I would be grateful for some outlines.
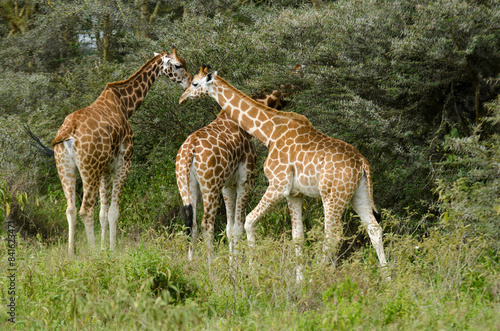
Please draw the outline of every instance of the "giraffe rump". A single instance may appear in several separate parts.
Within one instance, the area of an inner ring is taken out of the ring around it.
[[[184,220],[186,229],[186,233],[189,238],[191,238],[191,234],[193,225],[193,208],[192,204],[190,204],[186,206],[183,206],[181,210],[181,214]]]

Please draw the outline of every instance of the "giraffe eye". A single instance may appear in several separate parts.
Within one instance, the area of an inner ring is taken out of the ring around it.
[[[199,84],[198,83],[194,83],[193,81],[192,85],[194,85],[192,86],[196,88]]]
[[[176,64],[174,65],[176,69],[181,69],[182,67],[182,65],[180,64]]]

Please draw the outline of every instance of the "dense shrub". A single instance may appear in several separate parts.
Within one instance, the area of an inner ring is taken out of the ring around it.
[[[489,105],[490,114],[481,125],[476,126],[474,135],[467,137],[459,137],[457,131],[452,132],[445,141],[444,147],[447,152],[447,159],[441,163],[440,169],[442,173],[437,188],[443,220],[450,225],[457,224],[464,224],[469,226],[468,234],[473,237],[484,235],[488,236],[493,244],[493,249],[500,250],[500,137],[498,133],[500,118],[500,109],[498,100]]]
[[[425,2],[402,1],[387,3],[341,1],[315,10],[308,6],[299,8],[238,5],[235,1],[229,11],[194,12],[195,2],[188,4],[181,20],[166,15],[166,6],[150,23],[152,34],[139,36],[132,27],[143,27],[139,13],[127,5],[108,17],[117,33],[113,35],[109,55],[119,61],[104,62],[102,40],[97,40],[95,54],[79,53],[83,46],[75,42],[80,32],[96,36],[107,28],[104,21],[88,21],[90,13],[110,14],[112,4],[87,4],[77,7],[61,2],[51,8],[43,8],[29,33],[3,39],[4,78],[15,84],[4,84],[0,106],[2,113],[29,118],[35,132],[49,142],[67,114],[92,102],[107,83],[128,77],[157,51],[169,50],[175,45],[193,73],[203,64],[209,64],[235,86],[250,95],[264,88],[274,88],[291,83],[297,87],[288,109],[306,115],[316,127],[327,134],[352,143],[369,159],[374,169],[375,197],[378,205],[404,215],[407,208],[424,215],[434,201],[430,160],[439,160],[442,152],[434,148],[454,125],[466,136],[473,122],[484,116],[483,103],[497,93],[494,82],[485,78],[497,75],[498,52],[495,38],[498,22],[490,21],[499,7],[452,1],[437,5]],[[187,135],[212,120],[218,111],[211,99],[182,106],[177,105],[180,89],[161,79],[153,87],[144,104],[132,119],[136,137],[136,175],[143,180],[165,179],[169,196],[175,195],[172,167],[176,151]],[[48,66],[40,65],[54,59],[53,51],[61,51],[63,42],[75,44],[73,49]],[[31,47],[50,34],[51,28],[60,30],[58,42],[47,42],[39,47]],[[30,48],[33,65],[25,67],[30,61],[13,62],[12,54],[26,55],[25,47]],[[146,210],[148,222],[162,217],[158,207]],[[292,75],[289,70],[297,63],[305,65],[304,75]],[[453,39],[452,29],[461,29],[461,40]],[[267,183],[260,179],[255,191],[260,193]],[[156,7],[149,4],[149,14]],[[262,159],[266,151],[259,148]],[[66,19],[63,13],[72,13]]]

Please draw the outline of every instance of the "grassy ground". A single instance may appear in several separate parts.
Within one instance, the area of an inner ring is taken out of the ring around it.
[[[481,238],[466,240],[463,228],[458,227],[451,231],[435,228],[426,238],[418,239],[408,236],[385,235],[385,245],[390,264],[391,281],[384,281],[377,266],[376,254],[370,246],[358,250],[335,268],[320,264],[320,229],[313,229],[307,236],[305,281],[300,284],[295,283],[293,248],[287,235],[280,239],[259,238],[255,254],[256,268],[250,269],[245,261],[249,254],[243,242],[241,263],[236,277],[231,277],[228,267],[228,251],[226,242],[216,244],[216,257],[209,271],[203,246],[199,244],[195,260],[187,263],[185,237],[182,233],[168,235],[152,231],[136,236],[122,235],[116,254],[88,251],[83,230],[77,233],[77,258],[70,260],[66,252],[66,238],[49,245],[34,239],[18,239],[15,255],[16,324],[9,322],[8,307],[2,304],[0,329],[107,329],[169,329],[273,330],[388,329],[500,329],[500,285],[498,252],[489,251],[487,242]],[[3,303],[7,302],[10,279],[0,277],[0,292]],[[2,267],[7,264],[9,253],[3,240],[0,252]]]

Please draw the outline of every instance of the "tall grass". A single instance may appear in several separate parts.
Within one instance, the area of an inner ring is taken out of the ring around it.
[[[123,242],[118,252],[111,254],[107,252],[89,252],[84,233],[79,241],[78,258],[72,260],[67,257],[66,244],[62,242],[51,245],[46,245],[36,241],[25,241],[21,239],[16,251],[17,267],[18,271],[16,281],[17,305],[15,329],[33,328],[52,329],[160,329],[173,325],[177,329],[187,329],[201,321],[202,308],[190,301],[198,291],[198,285],[185,269],[189,267],[179,259],[176,251],[179,247],[174,243],[168,244],[170,238],[156,235],[152,237],[145,236],[140,242],[129,241]],[[6,283],[3,277],[1,281],[2,297],[6,298]],[[12,327],[11,322],[5,322],[2,327]],[[6,256],[5,248],[2,244],[2,256]],[[6,312],[2,306],[2,319]]]
[[[386,249],[390,264],[391,281],[385,281],[378,268],[376,254],[370,246],[362,247],[335,266],[321,264],[321,229],[315,226],[307,235],[304,260],[306,266],[304,283],[296,283],[294,250],[289,232],[278,239],[265,236],[259,237],[253,256],[255,263],[249,268],[247,258],[250,253],[243,239],[236,272],[230,274],[228,264],[228,250],[225,238],[216,243],[216,256],[209,271],[203,244],[199,244],[195,260],[186,262],[186,237],[182,232],[169,234],[153,230],[142,233],[139,239],[123,234],[116,253],[88,251],[84,233],[79,234],[77,257],[72,260],[67,257],[65,237],[48,245],[38,240],[19,239],[16,254],[18,272],[16,280],[17,293],[16,324],[8,323],[4,304],[0,309],[3,329],[146,329],[150,330],[171,329],[301,330],[364,329],[494,329],[499,327],[500,273],[498,252],[488,250],[488,240],[480,237],[469,240],[464,234],[467,229],[458,226],[454,229],[435,227],[423,239],[406,235],[388,234],[385,238]],[[3,276],[0,280],[0,293],[5,303],[7,280]],[[7,248],[3,242],[1,247],[2,265],[7,262]],[[390,221],[393,215],[385,215]]]

